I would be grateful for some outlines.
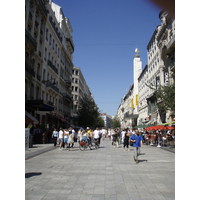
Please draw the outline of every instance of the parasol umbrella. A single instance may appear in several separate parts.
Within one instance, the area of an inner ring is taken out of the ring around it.
[[[151,126],[144,129],[148,131],[149,130],[165,130],[167,129],[163,126],[162,126],[156,125],[158,126]]]
[[[165,127],[169,130],[174,130],[175,128],[171,126],[167,126]]]
[[[156,126],[151,126],[144,129],[147,131],[152,130],[156,130],[155,127]]]
[[[158,125],[156,127],[155,125],[155,130],[166,130],[166,127]]]

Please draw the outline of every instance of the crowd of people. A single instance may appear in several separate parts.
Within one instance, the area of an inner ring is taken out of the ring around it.
[[[59,150],[66,149],[68,148],[69,152],[71,150],[73,150],[74,144],[75,142],[79,142],[78,143],[82,141],[88,142],[89,146],[93,137],[95,141],[96,140],[97,140],[99,145],[100,145],[101,138],[104,140],[106,136],[106,129],[103,128],[103,129],[96,128],[95,130],[89,128],[88,126],[86,130],[85,130],[81,128],[80,129],[76,131],[71,127],[67,129],[60,128],[60,131],[57,131],[55,128],[52,134],[53,142],[54,140],[54,145],[56,148],[56,144],[59,143]]]
[[[121,143],[123,147],[123,151],[130,151],[130,146],[133,146],[134,150],[134,155],[133,157],[137,164],[138,162],[138,156],[140,153],[140,147],[143,147],[143,143],[149,144],[153,142],[159,145],[159,144],[163,142],[163,146],[166,139],[166,141],[172,141],[175,139],[175,135],[173,131],[172,134],[170,131],[164,132],[164,133],[160,131],[152,131],[148,132],[143,130],[143,131],[139,133],[138,129],[133,129],[133,130],[126,128],[128,129],[108,129],[102,128],[90,129],[88,126],[85,130],[81,128],[75,130],[71,127],[67,129],[63,129],[61,127],[59,132],[55,128],[52,135],[52,136],[54,143],[54,147],[59,141],[59,150],[66,149],[68,148],[69,152],[73,150],[74,144],[76,142],[80,143],[82,141],[86,142],[89,146],[91,143],[92,139],[98,141],[98,145],[100,146],[101,140],[102,139],[108,138],[114,148],[118,148]]]
[[[80,129],[76,131],[71,127],[67,129],[63,129],[61,127],[59,132],[55,128],[52,135],[52,136],[54,143],[55,148],[59,139],[59,150],[65,149],[72,150],[74,146],[74,142],[78,142],[78,143],[82,141],[86,142],[89,146],[91,144],[91,140],[93,139],[97,141],[99,146],[100,146],[101,141],[101,137],[104,141],[105,138],[109,138],[109,139],[112,143],[113,147],[119,147],[119,144],[123,144],[123,149],[125,152],[125,148],[129,151],[130,151],[129,147],[131,144],[134,148],[134,159],[138,164],[138,156],[140,152],[140,147],[143,147],[142,137],[137,130],[132,131],[128,129],[110,129],[106,130],[105,128],[101,128],[91,129],[88,126],[86,130],[80,128]]]

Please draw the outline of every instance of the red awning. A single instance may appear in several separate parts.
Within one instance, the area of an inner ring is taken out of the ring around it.
[[[33,123],[37,124],[38,122],[38,120],[36,119],[26,111],[25,112],[25,124],[35,124]]]
[[[34,121],[25,114],[25,124],[34,124]]]

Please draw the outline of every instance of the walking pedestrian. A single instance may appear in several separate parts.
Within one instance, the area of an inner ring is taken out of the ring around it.
[[[72,150],[70,151],[74,150],[72,148],[73,146],[72,145],[74,141],[73,140],[73,136],[71,128],[69,131],[68,143],[69,145],[69,151]],[[70,149],[70,147],[71,147],[71,148]]]
[[[110,141],[111,139],[111,131],[112,130],[108,129],[108,137]]]
[[[54,127],[54,130],[52,136],[54,144],[54,147],[56,147],[57,141],[57,137],[58,133],[56,129]]]
[[[102,131],[102,137],[104,141],[105,138],[106,130],[103,128]]]
[[[98,128],[96,128],[94,132],[94,138],[95,142],[98,141],[98,146],[99,144],[99,135],[100,133]]]
[[[82,129],[79,129],[78,134],[78,138],[79,144],[82,138]]]
[[[113,145],[114,149],[116,145],[118,149],[118,133],[116,129],[115,128],[112,135],[113,137]]]
[[[124,140],[124,145],[123,149],[125,152],[125,146],[127,146],[128,151],[130,151],[129,146],[129,139],[130,135],[128,131],[128,127],[125,131]]]
[[[59,138],[60,146],[59,150],[61,150],[61,146],[63,150],[62,144],[63,146],[63,138],[64,134],[63,133],[63,129],[61,127],[59,133]]]
[[[133,156],[135,161],[136,161],[137,164],[138,162],[139,148],[140,147],[144,148],[143,147],[142,138],[141,134],[140,136],[137,128],[135,131],[135,134],[131,136],[130,140],[133,142],[134,152],[134,156]]]
[[[64,132],[64,145],[65,149],[67,149],[68,141],[68,137],[69,133],[68,129],[65,129]]]
[[[121,133],[121,136],[122,144],[124,144],[124,140],[125,134],[126,132],[124,128]]]

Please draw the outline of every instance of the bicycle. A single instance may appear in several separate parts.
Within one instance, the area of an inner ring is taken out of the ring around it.
[[[89,150],[94,150],[98,148],[98,144],[95,142],[93,138],[92,139],[90,142],[90,146],[88,143],[88,140],[87,142],[83,141],[82,140],[79,144],[79,148],[82,152],[83,151],[89,147],[91,149]]]

